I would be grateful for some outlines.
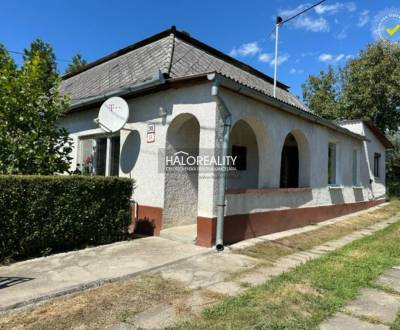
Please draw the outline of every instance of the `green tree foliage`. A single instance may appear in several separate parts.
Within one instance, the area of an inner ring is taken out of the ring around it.
[[[79,53],[74,56],[73,55],[72,61],[68,66],[65,71],[66,74],[70,73],[74,73],[80,70],[87,65],[87,61],[83,58],[81,54],[80,55]]]
[[[302,87],[304,101],[314,112],[328,119],[371,119],[375,125],[383,130],[397,130],[400,125],[400,113],[396,108],[400,106],[400,45],[384,41],[368,45],[356,58],[348,60],[343,69],[340,69],[336,74],[330,66],[327,72],[322,72],[317,76],[310,75]]]
[[[320,71],[319,75],[310,75],[305,83],[302,84],[303,98],[308,107],[314,111],[317,114],[327,119],[333,120],[338,119],[340,111],[339,106],[339,99],[340,92],[338,84],[338,78],[332,67],[330,65],[326,74],[324,71]]]
[[[353,60],[348,61],[342,72],[342,107],[344,111],[344,116],[350,119],[370,119],[381,129],[397,130],[400,122],[400,114],[396,109],[400,104],[400,46],[389,42],[378,42],[367,47],[366,49],[361,51],[359,57]]]
[[[13,174],[51,174],[68,170],[71,159],[69,155],[71,151],[72,143],[65,129],[55,126],[68,107],[68,98],[59,95],[58,88],[60,82],[55,63],[55,58],[51,47],[39,40],[35,40],[32,44],[30,49],[25,50],[24,61],[23,65],[18,68],[3,46],[0,46],[0,173]]]
[[[400,196],[400,179],[399,181],[400,175],[400,131],[399,131],[388,134],[389,141],[390,140],[395,148],[391,152],[387,154],[387,179],[389,192],[391,195],[395,195]]]
[[[303,99],[313,112],[331,120],[344,119],[355,119],[372,120],[375,125],[384,131],[395,147],[387,156],[387,181],[390,194],[400,195],[400,63],[400,45],[386,41],[381,41],[369,45],[359,53],[358,57],[348,60],[343,69],[339,69],[336,74],[330,66],[327,72],[322,72],[317,76],[310,75],[302,86],[303,92]]]
[[[37,83],[42,90],[46,92],[50,91],[54,86],[58,78],[56,59],[52,47],[48,44],[39,39],[36,39],[31,43],[30,48],[24,50],[24,54],[23,56],[24,62],[23,66],[30,65],[36,58],[41,60],[35,62],[36,68]]]

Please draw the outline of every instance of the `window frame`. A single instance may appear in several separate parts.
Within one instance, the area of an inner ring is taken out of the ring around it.
[[[78,167],[82,172],[83,160],[84,157],[82,147],[82,142],[88,140],[95,140],[97,145],[97,140],[106,139],[105,164],[105,173],[100,175],[96,173],[95,165],[97,161],[96,152],[96,144],[93,148],[92,155],[92,171],[89,175],[110,176],[119,176],[120,162],[120,149],[121,137],[119,133],[115,134],[109,134],[83,135],[78,137],[78,141],[79,151],[77,159],[77,165],[81,165]],[[112,153],[113,149],[112,144],[113,139],[119,137],[119,144],[118,142],[119,147],[118,160],[118,169],[117,173],[113,173],[113,168]]]
[[[360,186],[360,149],[358,148],[353,148],[352,153],[352,182],[353,186],[358,187]],[[354,160],[356,160],[356,164],[354,166]],[[355,159],[354,157],[355,155]],[[355,174],[354,172],[355,170]]]
[[[375,152],[374,153],[373,170],[373,174],[375,178],[380,178],[381,166],[381,157],[382,157],[381,153]]]
[[[328,162],[327,166],[328,174],[328,186],[338,186],[340,185],[339,174],[339,163],[338,159],[339,151],[339,143],[336,141],[330,141],[328,144]],[[331,148],[330,148],[333,144],[335,147],[335,152],[334,167],[335,165],[334,174],[334,181],[330,180],[331,173],[330,172],[330,152]]]

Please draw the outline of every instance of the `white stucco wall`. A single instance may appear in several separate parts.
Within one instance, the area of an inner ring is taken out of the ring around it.
[[[216,143],[216,104],[210,100],[210,84],[204,84],[184,88],[167,90],[137,98],[128,100],[130,111],[130,117],[125,127],[128,130],[121,130],[120,134],[121,158],[120,176],[133,178],[136,182],[136,187],[133,197],[139,204],[144,205],[164,208],[164,198],[165,176],[163,172],[159,171],[159,150],[165,148],[166,136],[169,125],[180,114],[192,114],[197,120],[200,126],[199,147],[200,151],[214,149]],[[60,126],[67,128],[74,141],[73,162],[71,167],[72,171],[79,160],[78,139],[83,137],[104,134],[93,121],[97,116],[98,108],[69,114],[60,122]],[[204,173],[199,167],[199,174],[208,178],[199,180],[198,191],[198,216],[215,217],[214,202],[214,196],[216,192],[216,182],[211,173]],[[147,131],[149,123],[155,123],[155,143],[147,143]],[[184,213],[186,203],[193,203],[188,194],[188,200],[175,205]],[[159,110],[162,106],[168,114],[164,120],[160,117]],[[137,153],[137,142],[140,138],[140,149]],[[177,190],[182,189],[178,185]],[[136,155],[132,158],[132,153]]]
[[[229,109],[232,113],[233,123],[241,119],[246,120],[256,133],[259,150],[259,169],[259,191],[227,194],[227,215],[240,214],[296,207],[305,207],[365,201],[377,196],[375,188],[373,195],[369,185],[369,176],[365,174],[368,167],[365,160],[363,142],[357,139],[317,124],[312,123],[296,116],[268,106],[260,102],[227,90],[223,90],[222,96]],[[294,135],[299,145],[299,163],[300,167],[299,180],[300,187],[310,187],[311,189],[304,191],[281,192],[261,188],[278,188],[280,183],[280,164],[282,148],[286,137],[290,132]],[[328,142],[337,142],[337,186],[328,188]],[[352,168],[353,148],[360,150],[359,181],[357,187],[353,187]],[[379,149],[383,158],[384,150]]]
[[[363,181],[367,182],[371,179],[372,180],[371,187],[371,192],[374,198],[383,198],[386,194],[386,155],[386,149],[374,134],[367,126],[366,124],[360,121],[349,121],[340,125],[352,131],[365,136],[366,140],[363,144],[363,150],[361,166],[362,166],[361,173]],[[375,152],[381,154],[380,167],[380,177],[374,177],[373,169],[374,163],[374,156]]]
[[[369,141],[364,143],[359,140],[320,125],[309,122],[299,117],[271,107],[260,102],[222,88],[221,95],[232,114],[232,124],[244,119],[255,133],[258,147],[258,183],[250,188],[262,189],[257,191],[227,194],[227,215],[242,214],[277,209],[348,203],[367,200],[385,195],[384,176],[385,149],[367,128],[355,126],[354,131],[358,133],[364,133]],[[159,150],[165,148],[166,138],[169,124],[180,115],[189,114],[195,117],[200,126],[199,141],[199,153],[209,153],[211,148],[220,153],[222,133],[222,122],[218,111],[210,96],[211,83],[205,83],[175,89],[171,89],[128,100],[130,108],[130,117],[125,129],[120,132],[121,159],[120,176],[129,177],[136,179],[136,187],[133,197],[139,204],[165,208],[165,186],[174,187],[170,182],[166,182],[166,176],[159,168]],[[193,202],[193,196],[189,194],[176,194],[180,199],[175,205],[174,216],[185,215],[187,205],[197,204],[197,216],[216,217],[217,178],[200,166],[199,173],[197,201]],[[289,192],[272,190],[267,188],[279,188],[280,180],[281,151],[286,137],[290,132],[294,135],[299,147],[299,185],[310,189]],[[99,135],[103,133],[92,120],[97,117],[98,108],[69,114],[59,123],[69,130],[76,146],[79,137]],[[338,187],[328,187],[328,142],[338,142]],[[373,182],[371,191],[369,180],[372,172],[368,163],[373,164],[373,152],[381,153],[382,177]],[[354,148],[360,149],[359,187],[353,187],[352,174],[352,152]],[[147,131],[149,122],[155,124],[155,143],[147,143]],[[73,170],[78,160],[79,148],[75,147],[73,153]],[[159,112],[161,106],[168,113],[165,119],[161,118]],[[178,190],[182,189],[177,183],[174,189]],[[247,188],[240,183],[239,188]]]

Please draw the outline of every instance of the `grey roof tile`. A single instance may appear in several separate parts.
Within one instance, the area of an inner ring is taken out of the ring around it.
[[[170,30],[150,38],[156,38],[147,44],[145,40],[143,45],[127,51],[105,60],[94,64],[87,69],[75,75],[67,76],[61,83],[61,93],[70,95],[73,104],[78,101],[86,98],[102,94],[106,92],[150,79],[158,69],[171,78],[182,78],[190,75],[217,72],[244,85],[263,93],[272,96],[273,88],[270,78],[255,70],[183,34]],[[285,88],[277,87],[277,98],[304,110],[310,110],[303,104]]]

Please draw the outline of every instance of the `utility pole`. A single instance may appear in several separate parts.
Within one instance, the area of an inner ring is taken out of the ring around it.
[[[323,0],[309,7],[290,17],[284,20],[279,16],[276,17],[275,28],[275,51],[274,70],[274,74],[273,93],[273,97],[277,98],[276,97],[277,74],[278,64],[278,48],[279,30],[280,26],[281,26],[285,23],[299,16],[326,1],[327,0]]]
[[[283,20],[280,16],[277,16],[276,18],[275,33],[275,52],[274,71],[274,78],[273,93],[273,97],[276,97],[276,93],[277,75],[278,57],[278,45],[279,31],[279,27]]]

